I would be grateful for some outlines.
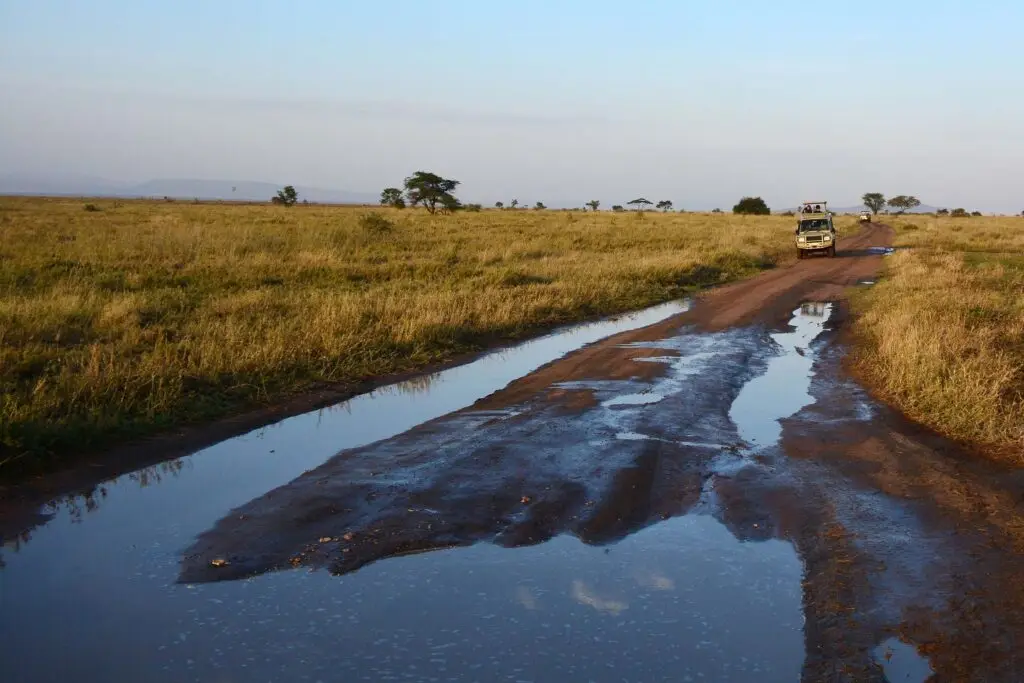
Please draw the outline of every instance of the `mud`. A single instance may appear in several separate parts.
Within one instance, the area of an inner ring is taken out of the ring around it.
[[[75,584],[76,568],[52,568],[48,584],[26,563],[64,557],[76,543],[96,546],[88,583],[125,592],[98,613],[116,615],[141,658],[137,670],[105,664],[108,677],[132,671],[149,680],[240,680],[242,671],[267,677],[387,680],[485,680],[1016,681],[1024,678],[1016,646],[1024,635],[1022,492],[1021,476],[978,461],[873,400],[843,372],[846,288],[874,280],[889,248],[891,231],[878,225],[841,243],[837,259],[810,259],[707,294],[677,316],[581,348],[454,409],[433,386],[415,412],[385,405],[323,438],[299,428],[263,445],[296,448],[295,462],[241,471],[242,460],[207,459],[217,471],[187,487],[190,498],[169,494],[178,483],[162,484],[145,497],[122,492],[101,508],[93,537],[69,523],[12,557],[0,626],[12,627],[9,648],[38,649],[42,633],[72,645],[62,655],[78,670],[90,669],[110,621],[68,630],[78,620],[49,589]],[[7,666],[10,680],[43,680],[70,672],[55,651],[32,666]],[[144,544],[138,529],[163,531],[162,545],[119,575],[128,542]],[[317,456],[332,440],[352,445],[325,460]],[[38,618],[28,612],[31,597],[51,607]],[[76,596],[90,606],[97,589]],[[137,602],[147,617],[124,613]],[[125,501],[150,500],[147,512]]]

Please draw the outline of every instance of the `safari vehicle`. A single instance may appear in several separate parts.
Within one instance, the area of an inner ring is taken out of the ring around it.
[[[824,201],[806,202],[800,207],[797,224],[796,235],[797,258],[802,259],[815,254],[823,254],[830,257],[836,257],[836,234],[832,215]]]
[[[860,223],[870,223],[872,219],[872,215],[870,211],[865,211],[860,212],[859,218]]]

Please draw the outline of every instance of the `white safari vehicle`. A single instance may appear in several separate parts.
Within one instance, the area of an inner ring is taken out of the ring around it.
[[[867,210],[860,212],[859,221],[862,223],[870,223],[872,218],[871,212]]]
[[[831,257],[836,257],[836,235],[832,213],[828,210],[826,201],[805,202],[801,205],[798,217],[796,233],[796,243],[798,258],[802,259],[815,254],[821,254]]]

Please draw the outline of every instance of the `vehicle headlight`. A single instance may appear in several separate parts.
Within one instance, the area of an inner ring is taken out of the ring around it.
[[[830,235],[826,235],[825,237],[824,235],[824,241],[829,242],[827,241],[831,241],[832,237]]]
[[[798,238],[798,242],[801,243],[805,243],[806,241],[806,237],[801,236],[799,237]]]

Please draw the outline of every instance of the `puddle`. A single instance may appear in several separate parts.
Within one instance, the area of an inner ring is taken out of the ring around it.
[[[794,311],[790,324],[795,331],[771,334],[772,339],[779,346],[779,354],[768,361],[767,370],[760,376],[747,383],[734,401],[730,410],[730,417],[737,427],[741,439],[757,449],[765,448],[778,443],[782,429],[779,420],[789,417],[815,401],[809,393],[814,355],[810,347],[814,339],[822,333],[833,308],[829,303],[809,303]]]
[[[927,659],[921,656],[914,647],[895,638],[891,638],[874,649],[873,655],[876,662],[882,667],[888,683],[925,683],[934,673]]]
[[[438,680],[605,681],[798,680],[803,662],[801,564],[791,545],[780,541],[740,544],[725,527],[709,517],[693,515],[648,528],[609,548],[587,546],[567,535],[537,546],[509,550],[486,544],[388,560],[339,578],[323,572],[284,572],[253,580],[188,587],[170,586],[161,580],[169,560],[149,543],[146,566],[119,579],[120,590],[95,567],[77,573],[72,583],[45,563],[15,572],[19,584],[31,570],[38,587],[5,596],[5,612],[20,615],[18,628],[5,628],[2,680],[25,682],[64,680],[228,681],[253,680]],[[110,566],[125,566],[127,548],[113,546]],[[76,555],[63,558],[76,566]]]
[[[326,655],[353,652],[337,644],[360,630],[339,628],[354,616],[329,615],[321,608],[345,597],[346,588],[326,576],[309,579],[298,571],[225,586],[190,588],[175,584],[182,549],[229,510],[294,479],[339,452],[395,436],[419,424],[463,408],[569,352],[613,334],[650,325],[687,310],[690,302],[681,300],[605,321],[569,327],[517,346],[490,353],[469,364],[380,389],[327,409],[298,416],[207,448],[194,455],[126,475],[102,485],[94,494],[54,503],[43,509],[54,518],[18,539],[4,539],[0,569],[2,585],[0,617],[0,680],[24,681],[81,680],[184,680],[208,662],[225,662],[243,650],[247,654],[227,669],[249,680],[272,663],[291,667],[283,678],[296,679]],[[390,592],[379,587],[366,594],[362,618],[382,629],[387,613],[372,615],[372,602]],[[180,654],[168,672],[159,673],[173,650]],[[304,662],[294,655],[313,642]],[[334,636],[330,643],[314,635],[321,630]],[[400,631],[409,624],[392,621],[389,626]],[[365,570],[360,576],[380,576]],[[392,595],[405,595],[398,586]]]

